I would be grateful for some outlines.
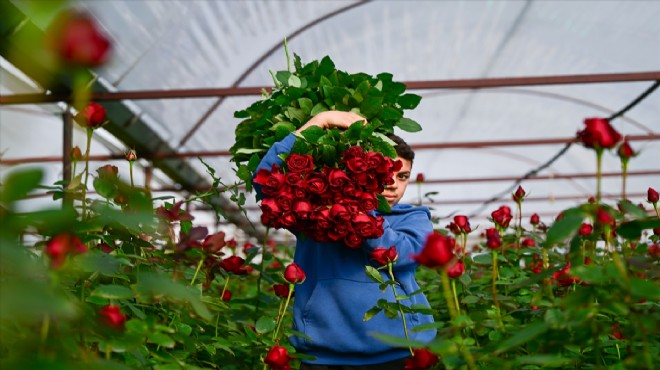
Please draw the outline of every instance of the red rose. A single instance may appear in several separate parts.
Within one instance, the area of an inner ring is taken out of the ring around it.
[[[290,285],[288,284],[274,284],[273,287],[275,294],[279,297],[283,298],[287,298],[289,294],[290,289]]]
[[[264,363],[268,365],[270,369],[277,370],[289,370],[290,366],[289,362],[291,358],[288,353],[287,349],[279,345],[275,345],[270,349],[268,353],[264,359]]]
[[[624,139],[623,143],[619,146],[617,153],[620,158],[622,161],[626,161],[630,159],[632,157],[636,155],[636,154],[630,145],[627,139]]]
[[[264,169],[260,169],[257,173],[253,181],[257,184],[261,185],[263,194],[269,196],[274,195],[281,189],[285,182],[285,177],[278,165],[273,165],[271,171]]]
[[[587,236],[591,234],[593,230],[593,226],[589,224],[583,222],[579,230],[579,235],[583,236]]]
[[[230,301],[232,296],[232,294],[230,290],[225,290],[222,295],[221,299],[226,302]]]
[[[67,254],[76,254],[85,253],[87,249],[86,245],[82,242],[78,236],[71,234],[65,234],[67,233],[57,235],[50,239],[46,244],[44,252],[50,259],[50,268],[57,269],[65,262]]]
[[[314,194],[319,194],[317,195],[323,194],[327,191],[328,187],[328,183],[326,177],[321,173],[315,172],[307,174],[305,181],[306,186],[305,187],[307,191]]]
[[[248,271],[245,265],[245,261],[242,257],[234,256],[230,256],[220,262],[219,266],[228,272],[238,275],[247,275]]]
[[[458,261],[446,269],[447,273],[450,278],[457,278],[461,276],[465,271],[465,266],[463,262],[462,261]]]
[[[290,172],[285,174],[285,183],[290,186],[293,187],[300,186],[303,179],[302,174],[298,173],[292,173]]]
[[[102,126],[106,121],[106,112],[105,108],[101,105],[95,102],[91,102],[83,109],[83,116],[85,120],[84,122],[84,126],[90,128],[96,128]]]
[[[357,234],[363,238],[368,238],[374,234],[374,230],[376,227],[375,219],[371,216],[367,214],[356,214],[351,221],[353,225],[353,228]]]
[[[98,245],[98,248],[103,252],[108,254],[114,251],[114,247],[110,245],[107,243],[103,242]]]
[[[360,157],[365,155],[363,148],[359,146],[350,146],[343,154],[343,160],[345,161],[349,159],[357,156]]]
[[[348,210],[344,205],[338,204],[333,204],[331,208],[330,209],[330,215],[331,219],[335,221],[337,223],[344,223],[350,220],[351,219],[351,215]]]
[[[462,233],[469,233],[472,231],[468,220],[468,217],[463,215],[458,215],[453,218],[454,222],[458,228]]]
[[[310,220],[317,225],[317,228],[322,230],[329,229],[332,224],[330,216],[330,212],[328,208],[322,207],[312,212],[310,216]]]
[[[335,223],[335,224],[331,226],[329,230],[327,230],[327,234],[328,238],[332,241],[338,241],[342,239],[348,235],[350,230],[348,225],[344,223]]]
[[[103,323],[107,326],[113,329],[119,330],[123,330],[126,319],[125,315],[121,314],[120,307],[113,305],[107,305],[100,310],[100,313]]]
[[[370,254],[370,260],[374,260],[375,262],[381,266],[385,266],[390,262],[395,262],[398,258],[398,253],[395,246],[391,246],[391,247],[387,249],[380,247],[373,250]]]
[[[328,168],[328,170],[323,169],[327,172],[326,176],[330,187],[340,190],[342,190],[346,184],[352,182],[346,173],[340,169],[336,168]]]
[[[521,242],[522,246],[530,248],[535,246],[536,244],[534,240],[535,239],[530,238],[526,238]]]
[[[74,146],[76,147],[73,147],[70,153],[70,157],[72,161],[79,161],[83,159],[83,156],[81,150],[78,146]]]
[[[310,216],[310,214],[312,211],[312,206],[308,201],[304,200],[298,200],[294,202],[292,211],[293,211],[297,219],[303,220],[307,220]]]
[[[280,222],[282,226],[288,229],[293,228],[297,223],[296,214],[292,211],[287,211],[282,214],[280,218]]]
[[[418,173],[416,179],[416,183],[423,183],[425,180],[425,178],[423,174],[422,173]]]
[[[367,162],[364,156],[355,156],[346,161],[346,166],[349,171],[353,173],[362,173],[367,170]]]
[[[294,284],[303,283],[306,278],[306,274],[299,265],[294,262],[288,265],[285,269],[284,277],[287,282]]]
[[[115,166],[108,164],[106,164],[106,165],[97,169],[98,177],[102,179],[108,180],[112,180],[117,178],[118,174],[118,168]]]
[[[364,192],[360,192],[357,197],[358,199],[358,204],[359,210],[366,213],[371,211],[377,208],[378,204],[377,198],[374,193]]]
[[[501,206],[496,210],[491,213],[492,218],[493,222],[502,228],[506,229],[509,225],[509,224],[513,217],[511,214],[511,209],[507,206]]]
[[[368,169],[382,174],[388,172],[391,166],[391,162],[386,159],[381,153],[377,152],[367,152],[366,155],[366,160]]]
[[[439,361],[438,356],[429,350],[425,348],[417,348],[412,350],[414,355],[406,359],[405,370],[424,370],[432,367],[436,365]]]
[[[126,154],[126,160],[130,162],[133,162],[137,160],[137,155],[135,151],[133,150],[129,150]]]
[[[536,213],[534,213],[530,218],[530,224],[534,225],[538,225],[540,222],[540,218],[538,214]]]
[[[47,30],[45,42],[47,47],[51,50],[55,52],[61,61],[67,64],[82,67],[91,68],[103,64],[108,58],[111,45],[109,39],[103,34],[90,14],[81,11],[71,10],[66,10],[59,14]]]
[[[454,258],[454,254],[453,252],[455,245],[455,240],[448,236],[443,235],[437,232],[428,234],[426,242],[421,254],[412,256],[416,261],[422,265],[432,268],[442,266],[444,266]]]
[[[658,202],[660,198],[660,196],[658,192],[654,189],[650,187],[649,186],[647,193],[647,199],[649,203],[653,203],[654,204]]]
[[[615,226],[615,221],[611,214],[604,209],[600,207],[597,211],[596,215],[596,219],[598,223],[602,225],[606,225]]]
[[[364,241],[363,237],[354,232],[348,232],[343,238],[343,242],[347,247],[355,249],[360,247]]]
[[[217,253],[226,245],[225,237],[225,233],[222,231],[218,232],[218,233],[207,236],[202,243],[202,247],[205,252],[210,254]],[[222,252],[219,253],[222,254]]]
[[[580,281],[578,278],[570,276],[571,265],[569,261],[562,269],[553,273],[552,278],[555,279],[560,286],[569,286]]]
[[[619,324],[615,324],[611,326],[611,331],[610,338],[614,339],[615,338],[619,340],[621,340],[625,339],[624,335],[621,332],[621,328]]]
[[[514,202],[519,203],[523,201],[526,194],[525,190],[520,186],[519,185],[515,193],[511,195]]]
[[[502,241],[499,232],[494,228],[490,228],[486,230],[486,236],[487,240],[486,242],[486,246],[491,249],[495,249],[499,248],[502,244]]]
[[[282,191],[278,192],[275,196],[275,198],[279,207],[282,211],[288,211],[292,209],[294,200],[293,194],[289,191],[288,190],[290,189],[282,189]]]
[[[614,147],[621,139],[621,135],[612,127],[607,119],[601,118],[589,118],[584,120],[585,129],[577,133],[578,139],[582,142],[585,147],[599,149],[609,149]]]
[[[286,160],[286,165],[290,173],[305,173],[309,172],[314,169],[313,157],[311,155],[303,154],[290,154]]]
[[[649,246],[647,251],[650,257],[655,258],[660,257],[660,244],[655,243]]]

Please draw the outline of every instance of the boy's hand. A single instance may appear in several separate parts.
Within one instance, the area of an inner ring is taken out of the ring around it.
[[[313,117],[299,129],[296,131],[299,133],[312,126],[316,126],[325,129],[336,127],[344,130],[357,121],[363,121],[366,125],[366,119],[358,114],[352,112],[334,111],[325,111],[319,113]]]

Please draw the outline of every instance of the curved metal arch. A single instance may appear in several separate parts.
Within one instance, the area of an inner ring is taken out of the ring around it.
[[[372,0],[360,0],[315,19],[304,25],[284,38],[288,40],[292,39],[303,32],[320,23],[335,16],[370,2]],[[220,97],[215,102],[200,118],[195,124],[181,139],[177,148],[177,150],[181,148],[200,127],[205,123],[212,113],[218,109],[224,100],[224,97]],[[231,87],[238,87],[264,60],[270,56],[282,46],[278,43],[265,52],[264,54],[249,66],[241,76],[233,83]]]

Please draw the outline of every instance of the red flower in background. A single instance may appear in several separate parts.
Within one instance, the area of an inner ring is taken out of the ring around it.
[[[85,127],[94,129],[99,127],[103,125],[106,121],[106,116],[107,114],[105,108],[101,105],[95,102],[90,102],[84,109],[82,113],[84,120],[81,124]]]
[[[195,218],[184,210],[180,209],[184,201],[180,201],[171,206],[168,210],[165,206],[161,206],[156,209],[156,216],[162,219],[166,220],[170,222],[179,221],[191,221]]]
[[[225,290],[222,294],[222,295],[221,299],[226,302],[230,301],[232,296],[232,294],[230,290]]]
[[[291,263],[285,268],[284,279],[290,283],[294,284],[303,283],[306,278],[306,274],[299,265],[295,263]]]
[[[496,249],[502,246],[502,241],[499,233],[497,229],[493,228],[489,228],[487,229],[486,230],[486,236],[487,240],[486,242],[486,246],[491,249]]]
[[[467,216],[462,215],[454,216],[453,221],[447,226],[454,234],[469,233],[472,231]]]
[[[583,222],[579,230],[579,235],[584,236],[586,236],[591,235],[591,234],[593,230],[593,226],[589,224]]]
[[[501,206],[496,210],[491,213],[492,220],[495,224],[504,229],[506,229],[509,225],[509,224],[513,217],[511,213],[511,209],[507,206]]]
[[[429,350],[425,348],[417,348],[413,350],[413,356],[406,359],[405,370],[422,370],[430,368],[436,365],[439,361],[439,357]]]
[[[602,208],[597,209],[596,217],[596,221],[600,224],[604,226],[605,225],[615,226],[615,220],[609,212]]]
[[[395,262],[398,258],[398,253],[395,247],[391,245],[391,247],[387,249],[380,247],[373,250],[370,254],[370,260],[373,260],[380,265],[383,266],[387,265],[390,262]]]
[[[264,363],[268,365],[270,369],[277,370],[289,370],[290,366],[289,362],[291,358],[289,354],[287,349],[279,345],[275,345],[270,349],[268,353],[264,359]]]
[[[461,276],[465,271],[465,266],[463,262],[462,261],[458,261],[446,269],[447,273],[450,278],[457,278]]]
[[[614,147],[621,140],[622,136],[612,127],[607,119],[601,118],[589,118],[584,121],[585,126],[586,126],[584,130],[577,132],[578,139],[582,142],[585,147],[599,149],[609,149]]]
[[[83,159],[83,156],[81,150],[78,146],[74,146],[76,147],[73,147],[70,153],[71,160],[74,161],[79,161]]]
[[[624,335],[622,334],[620,325],[619,324],[615,324],[611,326],[610,338],[615,338],[619,340],[621,340],[625,339]]]
[[[274,284],[273,287],[275,294],[279,297],[283,298],[287,298],[289,294],[290,289],[290,285],[288,284]]]
[[[120,307],[113,305],[107,305],[99,311],[101,318],[103,322],[106,326],[116,330],[123,330],[126,319],[126,316],[121,313]]]
[[[622,161],[626,161],[630,159],[632,157],[636,155],[635,151],[632,148],[629,143],[627,139],[624,139],[623,143],[620,145],[617,151],[618,156],[619,156]]]
[[[425,178],[423,174],[422,173],[418,173],[416,179],[416,183],[423,183],[425,180]]]
[[[108,58],[111,45],[110,41],[101,31],[96,22],[91,15],[85,12],[70,9],[60,13],[49,27],[46,33],[45,43],[47,48],[53,51],[63,63],[74,66],[81,67],[90,68],[98,66],[106,62]]]
[[[647,193],[647,199],[649,203],[653,203],[653,204],[657,203],[660,199],[660,194],[654,189],[650,187],[649,186]]]
[[[249,271],[245,265],[245,261],[242,257],[234,256],[230,256],[220,262],[219,266],[228,272],[238,275],[246,275]]]
[[[451,237],[443,235],[437,232],[433,232],[428,235],[425,245],[422,251],[419,255],[413,255],[412,258],[422,265],[430,268],[439,267],[443,267],[454,258],[455,239]]]
[[[576,277],[570,276],[571,265],[570,262],[567,262],[564,267],[560,270],[553,273],[552,278],[555,279],[560,286],[570,286],[581,281]]]
[[[521,203],[526,195],[526,193],[524,189],[520,186],[518,186],[518,187],[514,194],[512,194],[512,198],[514,202],[519,203]]]
[[[76,254],[85,253],[87,249],[86,245],[82,242],[78,236],[72,234],[65,233],[54,236],[46,244],[44,252],[51,260],[50,267],[57,270],[66,260],[66,256],[70,254]]]
[[[540,222],[540,218],[538,214],[536,213],[534,213],[530,218],[530,224],[534,225],[538,225]]]

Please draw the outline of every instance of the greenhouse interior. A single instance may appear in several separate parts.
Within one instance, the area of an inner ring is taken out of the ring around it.
[[[660,89],[660,1],[577,1],[193,0],[0,0],[0,369],[342,369],[352,366],[367,369],[653,369],[660,354]]]

